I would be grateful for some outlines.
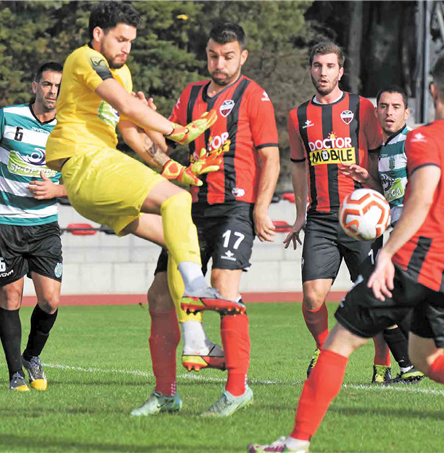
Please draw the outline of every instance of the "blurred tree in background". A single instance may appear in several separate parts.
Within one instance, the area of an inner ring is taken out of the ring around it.
[[[314,92],[307,70],[309,48],[315,43],[329,38],[345,48],[349,56],[342,88],[373,97],[382,81],[411,87],[412,58],[408,59],[414,37],[411,31],[415,2],[285,1],[132,1],[133,5],[143,17],[128,63],[133,75],[135,90],[140,90],[153,97],[160,112],[168,116],[182,90],[187,84],[207,77],[205,48],[208,32],[215,21],[233,21],[243,26],[246,32],[249,57],[242,72],[257,82],[266,90],[274,104],[279,132],[282,170],[278,190],[291,190],[289,171],[289,147],[286,124],[289,111],[308,99]],[[97,2],[75,1],[0,1],[0,106],[30,101],[32,75],[42,62],[52,60],[63,62],[72,51],[88,41],[88,22],[90,9]]]

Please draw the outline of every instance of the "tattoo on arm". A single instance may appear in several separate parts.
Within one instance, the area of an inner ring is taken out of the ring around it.
[[[147,137],[144,144],[144,150],[155,164],[162,168],[170,159],[167,154],[163,152],[160,148],[153,143],[149,137]]]

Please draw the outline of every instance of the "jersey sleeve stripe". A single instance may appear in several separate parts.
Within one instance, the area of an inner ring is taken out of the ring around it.
[[[409,176],[410,177],[419,169],[428,166],[434,166],[440,168],[441,168],[438,164],[434,162],[429,162],[431,163],[424,163],[414,168],[411,172]]]
[[[296,159],[290,158],[291,162],[297,163],[301,163],[306,161],[306,158],[300,159]]]
[[[280,145],[277,143],[266,143],[264,144],[263,144],[256,146],[256,149],[261,149],[267,147],[277,147]]]

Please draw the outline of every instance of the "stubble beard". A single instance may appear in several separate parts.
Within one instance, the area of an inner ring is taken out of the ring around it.
[[[329,95],[338,85],[338,77],[335,78],[329,88],[322,89],[319,84],[313,76],[311,76],[311,79],[314,86],[316,90],[320,95],[325,96]]]

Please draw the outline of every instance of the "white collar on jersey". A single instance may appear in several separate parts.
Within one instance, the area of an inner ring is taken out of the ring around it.
[[[312,102],[319,105],[326,105],[324,104],[323,104],[316,99],[316,94],[313,98]],[[342,90],[338,98],[336,99],[332,102],[329,104],[332,104],[340,100],[343,95],[343,94]]]

